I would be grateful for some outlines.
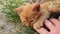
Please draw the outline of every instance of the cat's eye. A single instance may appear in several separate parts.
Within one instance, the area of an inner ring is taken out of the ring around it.
[[[27,21],[22,21],[25,22]]]
[[[33,20],[30,20],[30,22],[33,22]]]

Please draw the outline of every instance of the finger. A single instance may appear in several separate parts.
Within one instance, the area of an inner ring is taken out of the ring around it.
[[[56,19],[52,18],[54,19],[50,19],[52,22],[53,23],[57,26],[60,26],[60,21]]]
[[[50,30],[53,30],[55,26],[49,21],[47,20],[46,19],[45,24]]]
[[[46,29],[42,28],[41,28],[37,31],[41,34],[49,34],[49,33]]]
[[[41,29],[34,28],[38,33],[43,34],[49,34],[49,33],[46,29],[42,28],[39,28]]]

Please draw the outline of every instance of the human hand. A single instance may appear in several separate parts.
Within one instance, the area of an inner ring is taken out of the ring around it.
[[[60,21],[56,19],[51,19],[49,20],[51,21],[47,20],[45,22],[46,27],[48,27],[50,31],[50,32],[43,28],[43,27],[39,29],[34,28],[38,33],[43,34],[60,34]]]

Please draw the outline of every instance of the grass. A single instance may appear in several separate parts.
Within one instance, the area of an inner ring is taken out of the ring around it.
[[[6,1],[0,0],[0,6],[1,4],[0,8],[1,12],[6,14],[6,19],[8,22],[19,23],[20,23],[20,26],[19,26],[21,30],[14,33],[12,34],[39,34],[31,27],[27,27],[23,25],[18,14],[17,13],[13,11],[13,9],[23,5],[26,3],[26,0],[4,0]],[[2,28],[3,30],[3,27]]]

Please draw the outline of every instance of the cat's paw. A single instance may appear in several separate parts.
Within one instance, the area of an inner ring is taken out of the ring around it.
[[[33,27],[39,29],[42,25],[42,23],[37,22],[35,23],[34,23]]]

